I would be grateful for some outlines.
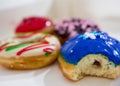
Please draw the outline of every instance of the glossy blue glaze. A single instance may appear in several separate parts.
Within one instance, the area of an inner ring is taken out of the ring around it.
[[[61,49],[61,55],[63,56],[64,60],[70,63],[75,65],[85,56],[89,54],[102,54],[108,57],[109,61],[115,62],[114,63],[115,65],[119,65],[120,63],[120,42],[117,40],[111,37],[106,33],[102,32],[90,32],[92,33],[87,33],[86,35],[86,33],[82,35],[78,35],[75,37],[71,39],[64,44]]]

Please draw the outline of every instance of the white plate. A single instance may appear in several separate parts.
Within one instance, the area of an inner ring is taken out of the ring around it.
[[[36,70],[23,71],[9,70],[5,68],[1,67],[0,68],[0,86],[89,86],[87,85],[92,86],[120,86],[120,77],[116,78],[118,79],[112,80],[107,79],[103,78],[91,77],[86,77],[83,79],[77,82],[72,82],[65,78],[62,74],[58,66],[57,62],[45,68],[40,69]],[[11,33],[13,32],[12,28],[11,31],[8,31],[8,29],[0,29],[0,37],[1,39],[6,38],[9,36],[13,36],[12,35]],[[114,34],[116,32],[114,32],[110,34],[118,39],[120,39],[120,37],[118,35]],[[7,31],[7,35],[6,33]]]
[[[27,86],[27,85],[32,86],[89,86],[87,85],[92,86],[120,86],[120,77],[114,80],[105,79],[105,78],[90,77],[86,77],[83,79],[77,82],[72,82],[65,78],[62,74],[56,62],[55,64],[51,65],[48,67],[41,69],[37,70],[25,71],[21,71],[9,70],[1,67],[0,70],[0,86],[22,86],[26,85]]]

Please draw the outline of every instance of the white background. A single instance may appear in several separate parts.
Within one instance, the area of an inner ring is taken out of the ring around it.
[[[6,38],[13,35],[14,31],[15,28],[20,21],[21,20],[25,17],[32,16],[47,16],[51,18],[56,21],[58,21],[64,18],[74,17],[89,18],[95,21],[100,25],[102,30],[107,32],[118,39],[120,39],[120,0],[0,0],[0,37],[1,39]],[[0,86],[89,86],[120,86],[120,77],[115,80],[110,80],[101,78],[91,77],[87,77],[83,79],[78,82],[72,82],[63,77],[63,76],[57,64],[57,63],[54,64],[46,68],[41,69],[37,70],[22,71],[8,70],[2,67],[0,67]]]

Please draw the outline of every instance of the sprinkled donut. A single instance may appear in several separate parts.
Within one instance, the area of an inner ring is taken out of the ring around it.
[[[88,33],[88,32],[82,35],[79,35],[71,39],[64,44],[61,49],[59,59],[60,66],[64,75],[69,79],[75,81],[79,80],[89,75],[94,76],[103,77],[113,79],[117,78],[120,74],[120,42],[117,40],[111,37],[106,33],[102,32],[92,32]]]
[[[6,40],[0,42],[0,64],[8,68],[15,69],[31,69],[40,68],[48,65],[54,62],[56,59],[58,55],[60,47],[60,44],[57,38],[53,36],[48,34],[38,33],[34,33],[24,36],[17,36],[10,39]]]
[[[99,31],[99,27],[97,26],[98,25],[93,22],[93,21],[86,19],[88,20],[77,18],[73,18],[68,20],[62,20],[64,21],[58,22],[55,26],[55,30],[54,28],[55,34],[59,39],[60,39],[62,44],[67,40],[74,37],[75,36],[79,34],[84,34],[86,32]]]
[[[25,35],[30,33],[39,32],[48,33],[52,33],[53,31],[53,27],[54,27],[53,23],[50,19],[43,17],[27,17],[29,18],[24,18],[18,26],[16,27],[15,32],[16,35]]]

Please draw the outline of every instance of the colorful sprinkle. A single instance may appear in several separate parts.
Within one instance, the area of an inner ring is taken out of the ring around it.
[[[46,52],[45,55],[47,57],[52,53],[50,52]]]

